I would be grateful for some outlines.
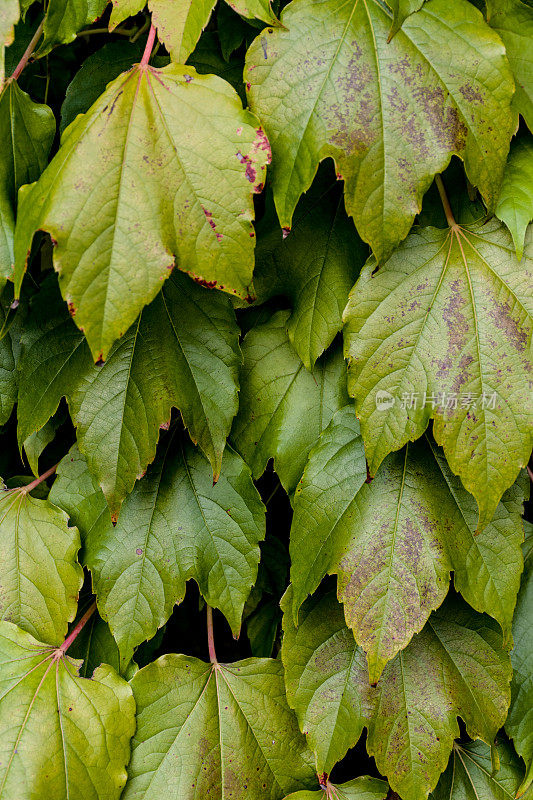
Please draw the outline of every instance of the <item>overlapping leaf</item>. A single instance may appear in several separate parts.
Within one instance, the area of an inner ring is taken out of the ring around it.
[[[306,790],[298,791],[287,796],[284,800],[325,800],[359,800],[383,800],[387,797],[388,789],[386,782],[380,780],[375,778],[371,778],[366,777],[359,777],[346,783],[340,784],[332,784],[329,780],[318,791]]]
[[[8,283],[0,294],[0,329],[1,333],[0,342],[0,424],[4,425],[8,421],[17,398],[17,365],[20,354],[20,341],[21,331],[25,318],[25,307],[21,306],[17,309],[16,316],[11,308],[13,297],[12,286]]]
[[[425,1],[426,0],[387,0],[387,4],[388,4],[393,13],[393,20],[389,34],[389,41],[400,28],[409,15],[419,10]]]
[[[347,218],[343,206],[342,196],[328,172],[322,171],[310,190],[300,201],[290,235],[284,238],[273,210],[258,228],[258,243],[254,281],[256,291],[261,301],[277,295],[284,295],[290,299],[293,310],[287,324],[290,341],[308,370],[312,369],[317,359],[330,345],[342,326],[342,314],[351,287],[368,254],[368,250],[358,237],[351,221]]]
[[[428,228],[415,231],[376,273],[376,262],[370,258],[354,288],[345,312],[345,353],[349,360],[349,392],[355,399],[371,475],[375,474],[384,457],[410,440],[418,439],[433,417],[433,434],[443,448],[452,471],[460,476],[465,488],[475,496],[479,507],[479,530],[488,524],[504,491],[510,486],[530,456],[532,444],[531,365],[531,337],[533,310],[533,231],[528,232],[522,261],[518,263],[509,232],[497,221],[444,231]]]
[[[338,348],[324,355],[317,363],[312,373],[308,371],[291,346],[286,330],[290,312],[280,311],[267,322],[249,331],[242,344],[244,363],[240,380],[241,385],[239,411],[235,419],[232,431],[232,439],[237,449],[251,468],[254,478],[258,478],[263,472],[270,458],[274,459],[275,469],[286,491],[293,492],[303,471],[310,449],[335,412],[347,402],[345,366]]]
[[[243,109],[234,89],[215,76],[199,76],[192,67],[170,65],[161,70],[138,65],[112,82],[85,115],[79,115],[64,133],[60,149],[38,182],[25,192],[21,204],[15,244],[16,284],[19,288],[34,232],[38,229],[49,231],[55,243],[54,258],[62,292],[78,325],[85,333],[95,360],[106,358],[114,341],[128,330],[144,306],[154,298],[174,264],[200,281],[244,297],[250,293],[254,243],[253,218],[253,193],[261,189],[270,152],[268,143],[254,116]]]
[[[24,488],[7,490],[3,487],[0,491],[0,557],[1,619],[13,622],[40,640],[52,645],[60,645],[67,631],[67,624],[75,617],[78,596],[83,580],[82,570],[77,560],[80,538],[76,528],[68,526],[67,514],[47,500],[35,499]]]
[[[46,55],[55,45],[66,44],[75,40],[78,31],[95,21],[104,11],[109,0],[48,0],[43,32],[44,38],[39,50],[39,55]]]
[[[167,442],[161,455],[125,501],[116,526],[112,526],[103,495],[96,492],[83,467],[80,455],[74,451],[62,461],[52,498],[71,515],[72,521],[80,527],[84,540],[84,562],[91,568],[100,614],[108,622],[119,647],[124,664],[129,661],[135,647],[153,636],[169,617],[175,604],[184,598],[186,580],[194,578],[207,602],[224,613],[236,635],[240,628],[243,607],[256,577],[259,559],[259,542],[265,535],[264,507],[251,479],[250,472],[239,456],[230,449],[225,452],[220,480],[214,486],[208,462],[195,448],[182,442],[179,438]]]
[[[209,458],[215,477],[219,474],[226,438],[238,405],[238,368],[241,360],[235,316],[228,297],[199,287],[179,272],[165,282],[162,292],[142,313],[124,337],[114,346],[106,363],[101,368],[92,364],[84,337],[71,322],[52,282],[42,289],[35,302],[31,323],[24,332],[25,352],[21,361],[18,419],[20,442],[39,429],[55,411],[62,396],[67,396],[73,419],[78,429],[78,440],[93,473],[104,491],[112,513],[117,514],[123,499],[154,457],[160,426],[169,422],[172,407],[177,405],[192,436]]]
[[[365,657],[355,644],[349,630],[340,628],[340,611],[332,591],[318,601],[314,598],[306,602],[310,612],[296,630],[291,615],[285,613],[284,630],[289,636],[282,652],[284,663],[289,665],[286,675],[289,702],[295,707],[301,729],[307,731],[310,744],[319,743],[324,727],[324,694],[330,707],[343,709],[337,720],[330,712],[330,726],[325,728],[325,741],[335,743],[331,755],[341,755],[347,745],[346,731],[352,724],[355,732],[361,729],[361,708],[369,719],[367,749],[375,757],[377,766],[403,800],[423,800],[435,786],[448,761],[454,738],[459,735],[458,715],[464,720],[469,736],[491,743],[506,716],[509,703],[510,662],[495,621],[474,612],[456,598],[450,598],[440,610],[432,614],[423,631],[387,665],[376,687],[369,687],[364,670],[348,670],[349,665]],[[351,677],[348,687],[342,679],[345,673]]]
[[[261,119],[273,148],[272,184],[281,226],[289,228],[299,196],[310,187],[319,162],[329,156],[334,158],[339,176],[345,179],[345,205],[364,241],[369,242],[379,262],[385,260],[407,233],[436,172],[444,170],[454,152],[463,158],[470,181],[479,187],[490,208],[495,207],[513,125],[510,105],[514,84],[501,40],[489,29],[478,10],[465,0],[431,0],[407,19],[391,41],[387,41],[392,21],[380,0],[341,2],[337,0],[295,0],[286,7],[280,19],[287,30],[264,31],[248,50],[245,75],[251,108]]]
[[[3,143],[2,156],[0,163],[0,280],[3,284],[5,278],[12,277],[14,262],[14,236],[16,199],[19,188],[24,184],[36,180],[45,167],[55,132],[55,120],[52,111],[48,106],[33,102],[27,93],[21,90],[16,81],[10,81],[0,96],[0,139]]]
[[[370,483],[366,482],[366,464],[358,423],[352,406],[338,412],[313,450],[295,495],[291,540],[291,580],[294,588],[293,615],[298,620],[298,610],[308,594],[313,593],[326,573],[338,574],[338,598],[343,602],[347,624],[353,629],[355,639],[367,652],[371,683],[377,681],[386,663],[408,644],[414,634],[422,629],[432,610],[438,608],[448,592],[450,573],[453,569],[455,586],[475,609],[491,614],[501,625],[508,638],[523,564],[520,546],[523,536],[521,513],[528,487],[525,476],[505,494],[492,522],[476,536],[476,504],[450,470],[440,450],[430,443],[421,441],[388,458]]]
[[[0,795],[7,800],[40,800],[45,797],[52,797],[56,800],[118,800],[126,779],[126,767],[130,753],[130,740],[135,728],[135,705],[130,687],[109,665],[98,667],[91,680],[77,676],[82,662],[69,658],[61,648],[55,648],[38,641],[9,622],[0,622]]]
[[[524,118],[530,130],[533,131],[533,58],[531,54],[531,38],[533,34],[533,10],[529,4],[520,0],[486,0],[488,22],[497,32],[505,44],[506,52],[514,74],[516,89],[513,99],[513,106]]]
[[[4,81],[5,59],[4,48],[12,43],[14,36],[14,26],[19,19],[20,11],[18,0],[5,0],[0,9],[0,90],[2,89]]]
[[[186,800],[208,796],[214,800],[277,800],[293,790],[312,785],[314,776],[304,738],[299,733],[296,720],[286,703],[281,662],[269,659],[250,659],[232,664],[208,664],[185,655],[166,655],[139,671],[131,682],[137,706],[137,730],[132,744],[133,750],[124,800],[155,800],[168,793]]]
[[[520,764],[510,745],[505,740],[500,739],[496,748],[499,760],[499,770],[493,770],[490,748],[478,741],[466,744],[455,742],[449,764],[430,800],[478,800],[485,797],[491,800],[505,800],[516,797],[521,777]]]
[[[512,235],[518,259],[521,260],[523,254],[524,242],[527,226],[533,219],[533,138],[529,136],[516,142],[511,149],[506,168],[496,211],[497,216],[506,224]]]

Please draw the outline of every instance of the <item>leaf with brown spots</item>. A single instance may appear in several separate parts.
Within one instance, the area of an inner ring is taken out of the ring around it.
[[[522,262],[518,262],[508,230],[495,219],[487,223],[445,230],[430,228],[415,230],[386,263],[376,271],[376,260],[370,259],[353,289],[345,313],[345,353],[349,361],[348,391],[354,397],[371,474],[375,474],[386,455],[422,435],[432,417],[434,438],[442,445],[451,469],[478,501],[480,531],[491,521],[500,498],[526,464],[532,449],[533,421],[531,370],[531,333],[533,325],[533,228],[527,233]]]
[[[447,764],[454,740],[460,733],[457,717],[464,719],[469,736],[482,739],[490,745],[505,718],[509,704],[510,660],[496,623],[487,616],[476,613],[456,596],[449,597],[439,611],[433,613],[423,629],[385,668],[376,687],[369,686],[364,669],[359,668],[365,654],[355,643],[350,631],[342,623],[342,612],[332,591],[321,592],[304,604],[300,626],[295,628],[290,609],[286,609],[283,624],[286,637],[282,651],[289,704],[295,708],[301,729],[305,732],[320,764],[330,744],[335,743],[330,755],[340,757],[352,737],[357,738],[364,723],[368,728],[367,751],[376,758],[377,768],[403,800],[423,800],[434,787]]]
[[[432,611],[440,606],[447,593],[452,569],[455,586],[475,609],[488,613],[500,623],[508,640],[523,564],[520,544],[523,538],[521,515],[524,497],[528,488],[525,474],[504,496],[491,523],[476,536],[476,503],[450,471],[441,451],[431,442],[422,440],[388,457],[370,484],[366,480],[366,462],[355,412],[351,406],[337,413],[313,450],[295,494],[290,546],[293,595],[292,610],[295,623],[299,620],[298,610],[308,594],[313,593],[326,573],[338,574],[338,599],[343,602],[346,622],[367,654],[370,682],[376,683],[385,665],[422,629]]]
[[[196,74],[195,69],[172,64],[160,70],[139,64],[113,81],[86,114],[78,116],[63,134],[61,147],[37,183],[25,189],[20,205],[15,240],[16,286],[20,287],[35,230],[49,231],[55,243],[54,260],[63,297],[74,305],[76,325],[84,330],[95,361],[106,358],[114,341],[128,330],[144,306],[154,298],[175,264],[196,279],[210,281],[220,289],[246,298],[250,293],[254,257],[253,196],[264,185],[266,165],[270,156],[269,145],[254,116],[243,108],[236,92],[221,78]]]
[[[119,800],[127,777],[126,768],[130,754],[130,740],[135,729],[135,705],[130,686],[106,663],[98,667],[90,679],[78,676],[82,661],[69,657],[63,649],[41,642],[12,623],[2,621],[0,625],[0,795],[7,800],[38,800],[49,797],[55,800]]]
[[[245,75],[251,109],[261,118],[272,146],[274,159],[270,174],[280,223],[289,229],[299,196],[309,188],[320,161],[331,156],[345,184],[345,205],[364,241],[368,241],[380,263],[407,234],[435,173],[444,170],[454,152],[464,160],[469,180],[477,186],[491,209],[496,202],[514,123],[510,105],[514,87],[503,44],[487,25],[480,12],[465,0],[430,0],[416,13],[408,17],[391,41],[387,42],[392,19],[380,0],[295,0],[285,7],[280,20],[287,30],[267,30],[259,35],[248,51]]]
[[[207,664],[193,657],[172,654],[163,656],[137,673],[131,683],[137,706],[137,730],[132,743],[133,750],[129,770],[129,780],[121,800],[159,800],[167,795],[185,800],[278,800],[291,791],[313,785],[314,777],[310,754],[298,729],[296,718],[286,704],[282,666],[279,660],[252,658],[230,664]]]

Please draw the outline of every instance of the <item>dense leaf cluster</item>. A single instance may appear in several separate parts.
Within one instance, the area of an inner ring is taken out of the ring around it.
[[[533,796],[533,532],[527,517],[533,426],[531,337],[533,314],[533,7],[525,0],[198,0],[3,0],[0,9],[0,556],[0,800],[159,800],[165,796],[195,800],[486,800]]]

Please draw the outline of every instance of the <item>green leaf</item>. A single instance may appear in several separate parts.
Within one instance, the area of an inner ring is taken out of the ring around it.
[[[184,598],[186,580],[193,578],[209,605],[221,609],[236,636],[239,632],[243,607],[256,578],[259,559],[259,542],[265,535],[264,507],[252,482],[249,470],[238,455],[229,448],[225,451],[220,480],[214,486],[208,462],[194,447],[182,442],[178,437],[169,440],[161,455],[126,500],[115,528],[106,512],[103,495],[96,496],[94,487],[83,474],[79,456],[68,455],[61,464],[53,499],[70,514],[80,527],[84,541],[84,562],[91,568],[100,614],[109,624],[125,664],[129,661],[136,646],[153,635],[168,620],[175,604]],[[77,493],[84,497],[82,508],[78,508]]]
[[[512,235],[518,259],[522,260],[525,235],[528,224],[533,220],[533,138],[529,136],[518,141],[513,145],[508,159],[497,207],[496,214],[508,227]]]
[[[376,261],[370,258],[353,290],[345,312],[345,354],[349,359],[348,390],[355,399],[371,475],[375,474],[384,457],[410,440],[418,439],[432,417],[434,438],[442,445],[452,471],[460,476],[465,488],[475,496],[479,507],[478,530],[482,530],[492,518],[500,498],[530,457],[532,436],[529,376],[533,303],[532,256],[533,237],[529,234],[522,263],[518,263],[510,236],[505,227],[493,219],[487,223],[444,231],[428,228],[413,232],[406,241],[376,273]]]
[[[135,729],[135,706],[130,686],[105,664],[97,669],[91,680],[77,676],[81,663],[67,656],[61,648],[56,649],[38,641],[9,622],[1,622],[0,627],[0,794],[6,800],[40,800],[45,797],[52,797],[56,800],[118,800],[126,779],[126,765],[129,759],[131,737]]]
[[[274,159],[270,175],[281,226],[290,227],[298,198],[310,187],[319,162],[330,156],[335,160],[338,176],[345,180],[345,204],[363,240],[369,243],[381,264],[408,232],[435,173],[443,171],[454,152],[464,160],[468,177],[479,189],[491,210],[496,202],[514,124],[510,106],[514,84],[501,40],[487,28],[480,12],[465,0],[431,0],[406,20],[391,42],[387,42],[391,20],[381,2],[295,0],[285,8],[280,20],[287,30],[263,31],[248,51],[245,79],[249,85],[250,108],[261,118],[272,146]]]
[[[55,120],[51,109],[45,105],[34,103],[28,95],[20,89],[16,82],[11,80],[0,95],[0,140],[4,142],[2,157],[0,161],[0,279],[2,286],[5,278],[12,277],[14,262],[13,244],[17,193],[21,185],[36,180],[48,162],[48,156],[55,132]]]
[[[533,131],[533,59],[531,55],[531,39],[533,35],[533,8],[520,0],[486,0],[488,22],[497,32],[505,44],[507,54],[515,79],[516,88],[513,100],[513,106],[523,117],[531,131]]]
[[[23,446],[27,461],[35,477],[39,476],[39,459],[48,444],[53,441],[58,425],[53,417],[39,430],[33,433],[24,441]]]
[[[523,565],[520,545],[523,538],[521,512],[528,486],[525,475],[504,496],[493,521],[480,534],[476,534],[476,504],[450,470],[440,450],[424,440],[388,457],[371,483],[366,482],[366,466],[359,426],[352,406],[338,412],[313,449],[294,498],[294,515],[291,530],[291,580],[294,588],[293,615],[296,623],[300,606],[308,594],[313,593],[326,573],[338,575],[338,598],[344,605],[346,622],[368,655],[370,682],[376,683],[385,665],[422,629],[432,611],[440,606],[447,593],[452,569],[456,587],[473,607],[498,619],[508,639]]]
[[[365,718],[369,719],[367,749],[375,757],[378,770],[388,777],[391,787],[404,800],[423,800],[435,786],[447,763],[454,739],[459,735],[458,715],[463,719],[469,736],[491,743],[505,718],[509,702],[510,661],[496,623],[488,617],[475,612],[452,595],[438,611],[433,613],[423,630],[386,666],[376,687],[369,686],[361,662],[365,655],[355,644],[349,630],[342,626],[342,612],[335,604],[333,591],[319,599],[313,598],[304,605],[302,625],[296,631],[287,607],[283,624],[290,643],[284,644],[283,659],[293,664],[286,674],[289,704],[296,706],[300,727],[307,732],[310,744],[326,748],[330,738],[337,749],[331,754],[340,756],[350,743],[348,733],[353,728],[355,738]],[[343,710],[337,722],[332,711],[338,707]],[[341,680],[353,662],[350,680]],[[327,729],[323,723],[328,717],[334,724]]]
[[[533,628],[531,622],[531,610],[533,606],[533,560],[527,559],[513,621],[513,633],[514,647],[511,653],[511,661],[513,668],[513,677],[511,685],[511,705],[505,726],[507,732],[514,742],[515,747],[526,763],[526,774],[518,792],[523,794],[533,783],[533,665],[531,656],[533,652]]]
[[[112,667],[119,674],[121,670],[120,657],[117,645],[111,634],[108,625],[99,617],[98,613],[94,613],[85,625],[69,649],[70,657],[77,659],[82,659],[83,663],[79,670],[81,677],[89,678],[100,665],[106,664]]]
[[[13,42],[14,36],[14,27],[19,18],[20,12],[18,0],[4,0],[0,9],[0,91],[4,85],[5,71],[4,48],[8,46]]]
[[[68,526],[67,514],[47,500],[34,499],[24,488],[0,491],[0,523],[2,534],[0,538],[0,584],[2,588],[1,619],[11,621],[41,640],[55,646],[62,642],[67,630],[67,623],[73,620],[76,612],[78,595],[83,581],[83,573],[76,557],[81,544],[78,529]]]
[[[497,772],[492,769],[490,748],[478,741],[465,744],[455,742],[449,765],[431,796],[431,800],[478,800],[485,798],[492,800],[507,800],[516,796],[520,781],[521,769],[517,758],[511,746],[504,740],[499,739],[497,749],[501,768]]]
[[[368,669],[364,652],[356,643],[351,632],[346,626],[343,613],[333,590],[322,596],[316,594],[305,602],[300,612],[298,628],[294,624],[292,612],[293,591],[290,586],[282,601],[284,634],[281,655],[285,671],[287,700],[297,715],[301,730],[306,733],[309,746],[315,754],[317,774],[330,773],[333,768],[359,740],[364,726],[368,725],[372,710],[372,693],[368,687]]]
[[[117,514],[123,499],[154,458],[160,427],[169,422],[172,406],[179,407],[186,425],[209,459],[216,479],[219,473],[225,442],[238,406],[238,370],[241,359],[235,315],[228,296],[203,289],[177,271],[165,283],[163,289],[128,332],[112,349],[108,359],[101,368],[92,364],[84,338],[68,317],[67,309],[49,284],[34,302],[34,321],[24,335],[25,348],[20,367],[19,419],[19,438],[22,442],[31,432],[38,429],[55,410],[62,396],[67,395],[81,450],[86,454],[91,470],[104,490],[112,513]]]
[[[109,0],[49,0],[44,25],[44,39],[38,51],[40,57],[48,53],[55,46],[72,42],[80,30],[93,22],[102,15]]]
[[[268,659],[249,659],[231,664],[207,664],[189,656],[169,654],[137,672],[131,683],[137,706],[137,729],[132,745],[133,751],[123,800],[157,800],[169,792],[185,800],[208,797],[219,800],[229,797],[236,800],[275,800],[296,789],[310,785],[314,778],[304,738],[299,734],[295,717],[286,704],[281,662]]]
[[[362,776],[343,784],[333,784],[328,781],[325,785],[325,791],[322,787],[316,791],[298,791],[287,796],[284,800],[385,800],[388,792],[388,786],[386,782],[370,777]]]
[[[11,308],[13,299],[12,285],[8,283],[0,294],[0,425],[6,424],[10,417],[17,398],[17,366],[20,354],[20,343],[21,331],[25,318],[25,308],[19,305],[16,311]]]
[[[284,238],[273,211],[258,229],[258,240],[254,278],[255,289],[261,301],[280,294],[289,298],[293,309],[288,322],[289,340],[308,370],[312,369],[317,359],[330,345],[342,326],[342,315],[351,287],[368,255],[368,249],[360,240],[351,221],[345,214],[342,197],[329,173],[322,172],[310,190],[300,201],[290,235]]]
[[[294,490],[304,468],[310,449],[335,412],[347,402],[345,365],[338,348],[326,354],[319,360],[312,373],[307,371],[291,346],[286,330],[290,312],[282,311],[277,313],[267,322],[249,331],[242,344],[244,362],[240,382],[241,386],[239,411],[235,419],[232,431],[232,439],[236,447],[251,468],[255,480],[263,473],[269,459],[273,457],[276,471],[284,488],[290,493]]]
[[[60,130],[61,134],[76,117],[79,113],[85,113],[104,91],[108,83],[130,68],[143,55],[138,43],[115,41],[106,44],[86,59],[68,86],[61,109],[61,115]]]
[[[60,287],[78,326],[85,332],[95,360],[105,359],[114,341],[128,330],[144,306],[154,298],[175,263],[199,281],[245,297],[249,294],[253,264],[253,192],[261,190],[270,147],[254,116],[243,109],[233,88],[215,76],[199,76],[193,68],[171,64],[161,70],[139,65],[114,80],[86,114],[80,116],[65,130],[59,151],[37,183],[23,193],[16,236],[16,286],[20,286],[34,231],[47,230],[55,241],[54,264],[60,275]]]
[[[386,0],[393,13],[393,21],[389,33],[389,41],[398,32],[406,18],[421,8],[425,0]]]

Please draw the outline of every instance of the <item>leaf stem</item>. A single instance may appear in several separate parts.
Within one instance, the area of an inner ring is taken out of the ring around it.
[[[441,177],[438,173],[435,177],[435,181],[437,186],[448,224],[452,228],[457,228],[457,224],[455,220],[451,206]]]
[[[83,628],[96,610],[96,599],[88,609],[65,640],[59,649],[64,654],[77,637]]]
[[[147,66],[151,55],[155,40],[156,30],[152,23],[149,33],[146,45],[140,64],[143,66]]]
[[[105,26],[100,28],[91,28],[83,30],[78,33],[78,37],[95,35],[102,34],[113,34],[128,37],[128,38],[132,36],[137,34],[137,28],[123,29],[117,28],[110,32]]]
[[[207,628],[208,646],[210,662],[213,664],[217,664],[218,662],[215,649],[214,638],[213,620],[212,609],[208,604],[207,607]]]
[[[8,81],[17,81],[32,55],[43,32],[45,18],[44,17],[34,34],[24,53]]]
[[[55,473],[59,463],[50,468],[41,475],[31,482],[20,489],[26,494],[30,492],[44,481],[49,477]]]
[[[527,467],[527,472],[531,481],[533,482],[533,471],[528,465]]]

